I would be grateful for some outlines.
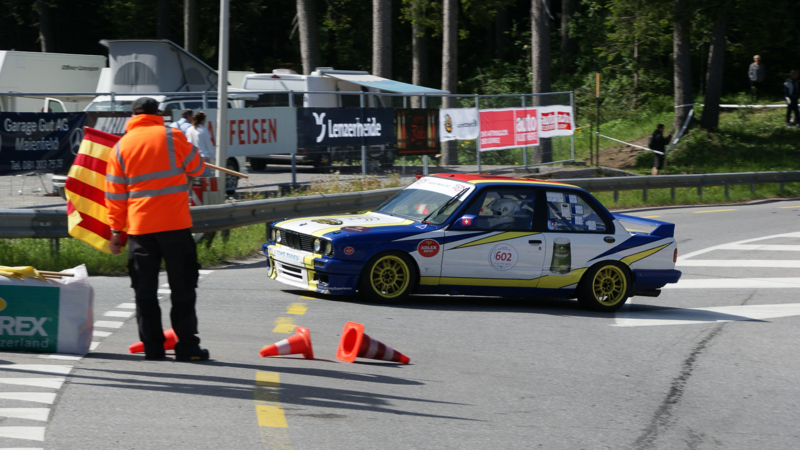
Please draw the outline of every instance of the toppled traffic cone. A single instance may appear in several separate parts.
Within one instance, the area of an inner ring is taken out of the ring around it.
[[[178,340],[177,336],[172,327],[164,332],[165,341],[164,344],[164,350],[173,350]],[[129,346],[130,353],[139,353],[144,352],[144,345],[141,341],[137,343]]]
[[[404,364],[410,364],[410,358],[396,351],[377,340],[370,337],[364,333],[364,325],[353,322],[347,322],[344,328],[337,353],[337,359],[347,362],[352,362],[358,357],[381,360],[398,362]]]
[[[297,326],[295,335],[264,348],[260,351],[260,355],[264,357],[280,355],[297,354],[301,354],[307,359],[314,359],[309,328]]]

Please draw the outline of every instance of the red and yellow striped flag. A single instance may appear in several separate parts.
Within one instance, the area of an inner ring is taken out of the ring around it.
[[[70,169],[65,187],[67,199],[68,227],[69,234],[73,237],[82,241],[105,253],[111,253],[109,243],[111,236],[110,227],[108,223],[108,210],[105,203],[105,181],[107,160],[114,146],[120,137],[85,126],[85,134],[78,153],[73,164]],[[122,238],[124,247],[127,235],[123,233]]]

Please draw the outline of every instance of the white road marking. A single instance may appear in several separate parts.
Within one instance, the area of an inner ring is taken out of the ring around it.
[[[4,417],[22,419],[42,421],[47,421],[49,416],[50,408],[0,408],[0,417]]]
[[[0,399],[26,401],[50,404],[54,403],[56,397],[56,393],[27,392],[0,392]]]
[[[796,260],[684,260],[676,262],[676,266],[681,266],[686,267],[690,266],[697,267],[742,267],[765,268],[800,268],[800,261]]]
[[[59,390],[65,381],[65,377],[53,377],[51,378],[0,378],[0,384],[6,384],[31,386],[54,389]]]
[[[38,357],[45,359],[66,360],[73,361],[77,361],[81,360],[84,356],[72,355],[49,354],[47,355],[41,355]]]
[[[171,294],[171,290],[169,289],[158,289],[157,294]]]
[[[211,270],[199,270],[199,274],[202,275],[208,275],[215,271]]]
[[[96,349],[100,344],[100,342],[92,342],[90,345],[90,351],[92,351]]]
[[[135,309],[136,307],[135,303],[122,303],[118,305],[117,308],[126,309]]]
[[[795,289],[800,288],[800,278],[729,278],[707,279],[685,279],[681,278],[677,284],[668,284],[661,289],[762,289],[766,288],[787,289]]]
[[[102,331],[98,330],[94,330],[93,333],[93,337],[107,337],[114,333],[111,332]]]
[[[775,245],[731,244],[726,244],[718,246],[718,250],[728,250],[751,251],[790,251],[795,252],[800,251],[800,245]]]
[[[134,315],[135,313],[131,311],[109,311],[105,313],[104,312],[104,316],[109,317],[115,317],[128,318]]]
[[[169,287],[169,283],[166,283],[161,285],[163,287],[167,287],[167,288]]]
[[[0,438],[6,438],[41,441],[44,441],[45,431],[45,427],[31,427],[17,426],[15,427],[0,427]],[[21,450],[34,450],[32,449],[18,449]]]
[[[618,313],[613,326],[624,327],[695,324],[722,322],[764,320],[768,319],[800,315],[800,303],[789,303],[791,304],[727,306],[719,307],[684,309],[680,308],[667,308],[642,311],[627,311],[623,313]]]
[[[125,322],[111,321],[96,321],[94,324],[95,327],[106,328],[119,328],[123,326]]]
[[[27,364],[6,364],[0,365],[0,369],[5,370],[14,370],[35,372],[50,373],[64,375],[68,375],[74,367],[70,365],[49,365]]]
[[[686,260],[698,255],[721,249],[726,246],[746,244],[757,241],[778,238],[795,238],[800,237],[800,232],[789,233],[767,236],[744,240],[736,242],[710,247],[683,255],[678,257],[678,261]]]

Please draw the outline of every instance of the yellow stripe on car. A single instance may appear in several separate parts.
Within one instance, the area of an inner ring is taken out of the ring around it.
[[[505,232],[498,234],[466,243],[452,249],[459,249],[479,245],[497,242],[506,240],[515,239],[521,237],[530,236],[540,234],[539,232]]]
[[[623,258],[621,262],[629,266],[636,262],[654,254],[670,245],[670,243],[634,254]]]

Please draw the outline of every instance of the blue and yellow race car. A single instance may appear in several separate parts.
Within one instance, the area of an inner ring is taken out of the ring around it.
[[[390,302],[402,300],[411,294],[437,294],[576,298],[587,308],[603,311],[615,311],[634,295],[658,296],[661,287],[679,280],[681,273],[675,269],[677,253],[673,224],[611,213],[586,191],[578,187],[556,182],[518,179],[497,176],[441,174],[420,179],[371,212],[290,219],[271,223],[268,243],[263,244],[270,278],[294,287],[326,294],[347,295],[359,294],[373,301]]]

